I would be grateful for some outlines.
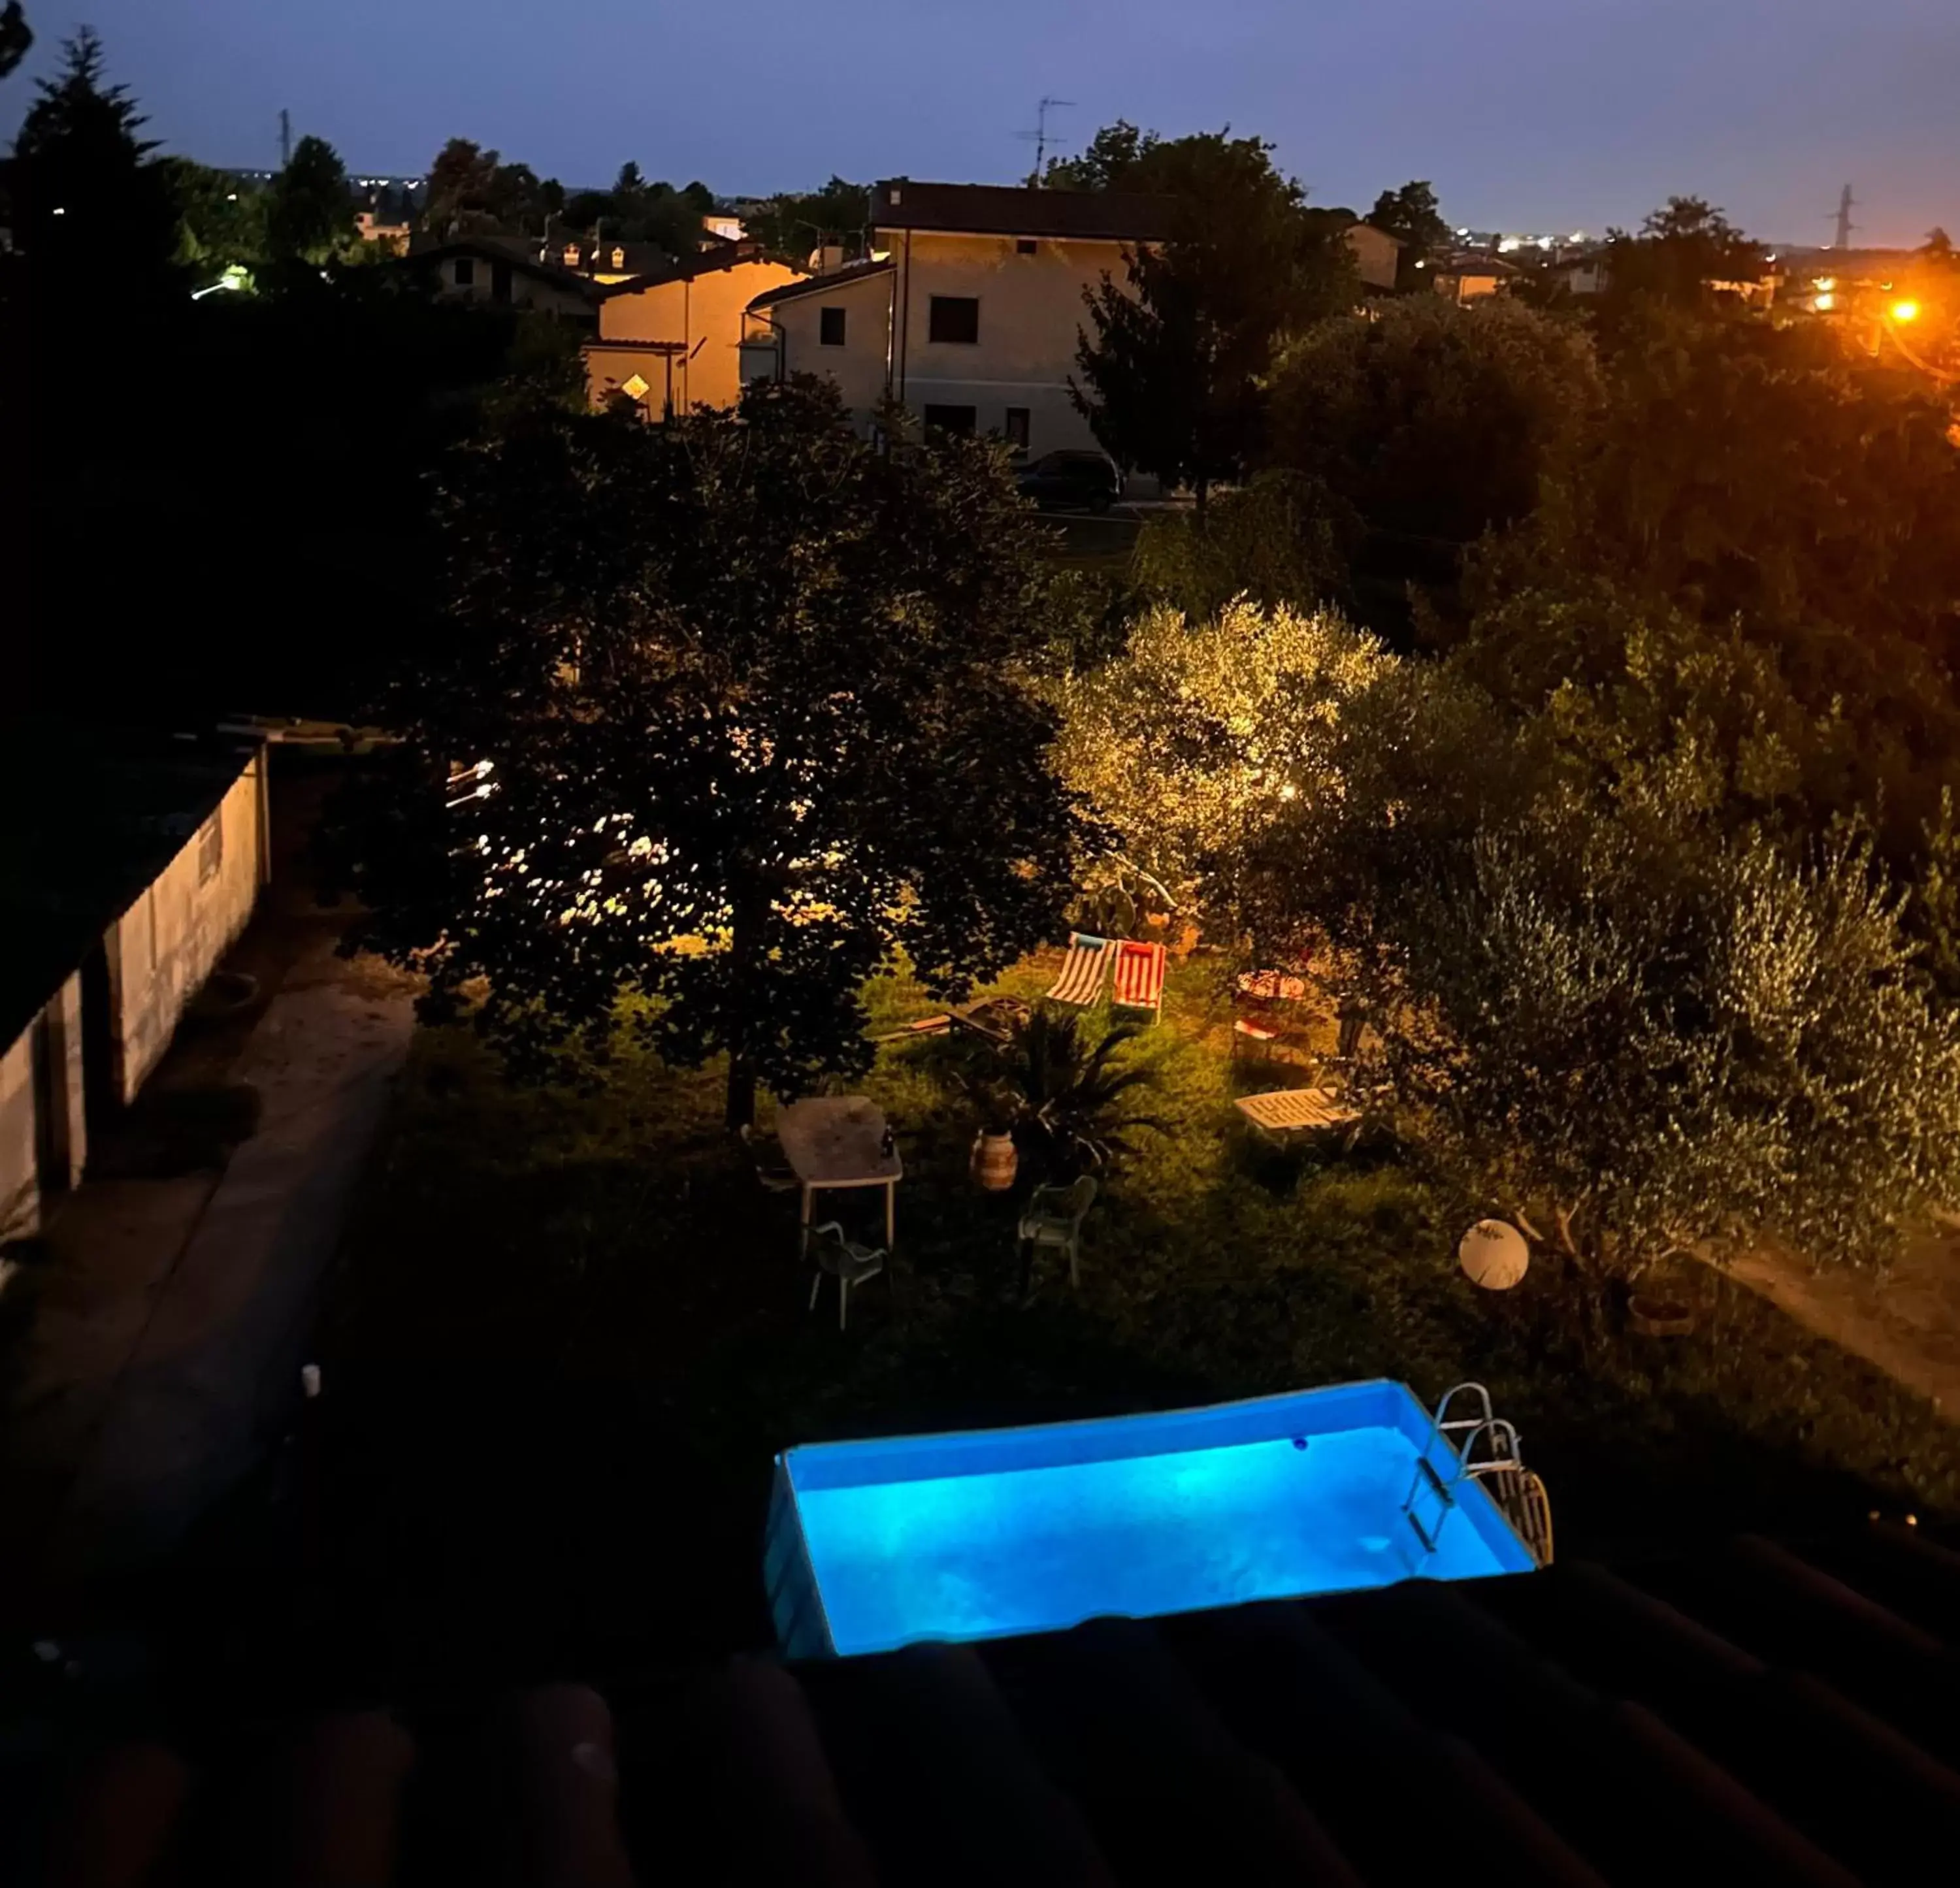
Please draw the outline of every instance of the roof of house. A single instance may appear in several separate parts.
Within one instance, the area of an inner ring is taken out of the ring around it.
[[[193,837],[250,762],[259,745],[254,738],[228,736],[170,737],[40,722],[10,731],[0,745],[0,1047],[12,1044],[81,964],[111,923],[132,905]]]
[[[465,256],[504,264],[587,300],[596,300],[605,287],[585,275],[555,262],[537,260],[533,244],[527,250],[519,240],[486,236],[461,236],[418,249],[412,245],[407,254],[394,259],[389,266],[418,270],[455,256]]]
[[[180,1820],[242,1871],[243,1842],[291,1840],[267,1813],[298,1801],[338,1833],[370,1842],[336,1878],[418,1882],[501,1879],[501,1864],[523,1855],[536,1879],[828,1884],[828,1888],[1119,1888],[1132,1883],[1404,1884],[1441,1878],[1548,1886],[1684,1880],[1807,1884],[1918,1880],[1960,1834],[1960,1717],[1952,1708],[1960,1637],[1960,1554],[1895,1525],[1793,1550],[1748,1536],[1685,1558],[1611,1569],[1582,1562],[1513,1578],[1431,1582],[1151,1619],[1103,1618],[1068,1631],[791,1665],[756,1656],[704,1672],[485,1695],[488,1702],[269,1724],[257,1709],[226,1737],[199,1696],[196,1791]],[[162,1801],[157,1762],[106,1766],[68,1813],[100,1829],[137,1826],[114,1791]],[[49,1776],[16,1792],[39,1814],[60,1796]]]
[[[880,182],[873,191],[872,221],[874,227],[1067,239],[1147,241],[1166,240],[1173,232],[1178,204],[1172,197],[1128,193],[924,183],[902,179]]]
[[[690,281],[749,264],[767,262],[760,243],[746,240],[714,245],[686,257],[670,259],[666,266],[635,275],[625,280],[600,285],[599,291],[601,298],[625,294],[676,281]]]
[[[849,286],[869,278],[892,273],[896,265],[889,259],[861,262],[824,274],[763,291],[749,301],[746,307],[752,312],[772,307],[782,302]]]

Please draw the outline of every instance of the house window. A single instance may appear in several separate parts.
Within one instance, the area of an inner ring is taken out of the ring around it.
[[[625,252],[622,247],[615,246],[611,252],[612,266],[616,271],[622,269],[625,262]]]
[[[1032,256],[1038,253],[1038,243],[1034,239],[1017,239],[1016,246],[1017,254],[1023,256]]]
[[[223,828],[221,813],[215,813],[200,829],[198,842],[198,867],[199,888],[207,886],[219,875],[223,863]]]
[[[453,280],[457,288],[472,287],[474,282],[474,259],[468,257],[457,258],[453,262]]]
[[[575,269],[579,265],[580,252],[578,244],[574,243],[568,243],[564,246],[562,258],[564,265],[569,269]]]
[[[844,346],[846,339],[846,309],[837,307],[823,307],[819,310],[819,344],[826,346]]]
[[[1007,443],[1017,450],[1025,452],[1029,447],[1030,434],[1030,409],[1010,407],[1006,409],[1004,435]]]
[[[967,436],[973,435],[976,429],[977,413],[975,406],[926,404],[922,411],[925,428]]]
[[[977,344],[978,338],[979,303],[977,298],[934,295],[930,298],[928,339],[933,343]]]

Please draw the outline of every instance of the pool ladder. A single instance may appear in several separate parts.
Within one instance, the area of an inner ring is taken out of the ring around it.
[[[1518,1434],[1510,1421],[1494,1416],[1488,1390],[1480,1383],[1466,1381],[1452,1387],[1440,1399],[1433,1413],[1431,1431],[1418,1455],[1416,1468],[1402,1511],[1427,1556],[1435,1552],[1445,1523],[1457,1507],[1456,1488],[1466,1476],[1474,1478],[1500,1470],[1522,1469]],[[1430,1458],[1439,1441],[1448,1443],[1450,1460],[1447,1470],[1439,1470]],[[1452,1408],[1461,1397],[1472,1413],[1452,1416]],[[1472,1457],[1481,1441],[1487,1451],[1481,1458]]]

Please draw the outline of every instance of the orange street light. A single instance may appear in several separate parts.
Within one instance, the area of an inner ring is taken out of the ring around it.
[[[1915,299],[1904,298],[1893,303],[1889,310],[1891,318],[1895,322],[1903,323],[1911,323],[1917,319],[1920,311],[1919,303]]]

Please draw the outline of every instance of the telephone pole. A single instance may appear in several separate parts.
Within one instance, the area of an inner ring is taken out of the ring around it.
[[[282,170],[289,167],[291,157],[291,134],[289,112],[283,107],[279,113],[281,167]]]
[[[1843,186],[1835,218],[1835,227],[1833,247],[1844,250],[1850,247],[1851,234],[1855,227],[1851,219],[1851,211],[1855,202],[1852,186],[1848,183]]]

